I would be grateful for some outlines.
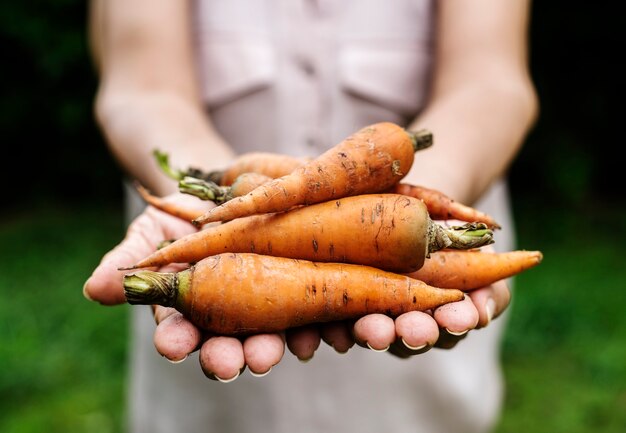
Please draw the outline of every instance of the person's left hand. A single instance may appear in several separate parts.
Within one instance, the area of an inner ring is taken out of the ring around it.
[[[348,351],[354,344],[377,351],[386,351],[400,357],[407,357],[423,353],[434,347],[449,349],[453,347],[472,330],[485,327],[494,319],[503,313],[510,301],[510,291],[505,281],[500,281],[487,287],[469,292],[464,300],[439,307],[433,311],[423,312],[416,311],[403,314],[394,319],[382,314],[371,314],[363,317],[354,322],[339,322],[287,330],[287,342],[290,349],[297,349],[298,353],[306,355],[302,359],[310,359],[322,340],[340,353]]]

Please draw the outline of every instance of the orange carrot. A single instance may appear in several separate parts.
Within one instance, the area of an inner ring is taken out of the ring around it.
[[[373,194],[355,196],[296,208],[287,212],[251,216],[216,225],[183,237],[151,254],[138,262],[132,268],[163,266],[170,263],[192,263],[208,256],[226,252],[254,253],[323,262],[337,262],[367,265],[390,271],[410,272],[420,268],[428,254],[443,248],[475,248],[492,242],[493,232],[482,225],[471,225],[445,228],[431,221],[423,201],[397,194]]]
[[[386,191],[401,180],[408,172],[413,163],[415,150],[432,145],[432,134],[426,131],[411,133],[399,126],[388,122],[383,122],[366,127],[355,133],[321,155],[287,175],[273,180],[260,186],[244,196],[238,197],[212,209],[194,221],[198,226],[209,222],[225,221],[249,215],[284,211],[294,206],[311,204],[353,195]]]
[[[142,198],[146,203],[164,212],[182,219],[188,222],[192,222],[196,218],[203,213],[203,211],[183,206],[177,203],[173,203],[163,199],[163,198],[156,196],[151,193],[144,187],[138,183],[135,183],[135,187]]]
[[[211,200],[217,204],[221,204],[236,197],[242,196],[248,193],[257,187],[273,179],[260,173],[249,172],[240,174],[230,186],[223,186],[200,178],[186,177],[179,181],[179,191],[187,194],[194,195],[204,200]]]
[[[297,168],[305,164],[310,159],[302,158],[298,158],[286,155],[266,152],[252,152],[243,154],[238,157],[223,171],[214,171],[209,174],[211,180],[221,185],[232,185],[240,175],[246,173],[256,173],[261,174],[273,179],[284,176],[291,173]]]
[[[399,183],[390,189],[390,193],[402,194],[422,200],[425,204],[432,218],[438,220],[454,219],[466,222],[479,222],[484,223],[493,229],[501,228],[494,218],[485,213],[456,201],[439,191],[421,186],[404,183]],[[187,178],[179,183],[179,191],[194,195],[204,200],[212,200],[218,204],[246,194],[255,188],[271,180],[268,176],[255,173],[242,173],[231,186],[219,186],[214,183],[199,179]]]
[[[461,300],[465,294],[458,290],[436,288],[409,277],[365,266],[331,263],[319,263],[253,254],[240,254],[226,253],[206,258],[190,268],[176,273],[163,273],[148,271],[139,271],[124,276],[125,295],[129,304],[155,304],[174,307],[199,328],[223,335],[235,335],[266,332],[275,332],[302,325],[357,318],[371,313],[382,313],[393,317],[412,310],[428,310],[447,303]]]
[[[158,165],[167,176],[175,180],[179,181],[186,177],[189,177],[215,183],[221,186],[231,186],[241,174],[248,173],[256,173],[268,176],[273,179],[286,175],[312,159],[310,158],[298,158],[286,155],[267,152],[253,152],[245,153],[237,157],[226,169],[207,172],[194,167],[190,167],[185,170],[178,169],[170,166],[168,154],[158,150],[154,150],[153,155]]]
[[[399,183],[392,188],[390,192],[402,194],[423,200],[427,207],[432,218],[441,220],[454,219],[470,222],[482,222],[495,229],[500,228],[499,224],[490,216],[478,210],[455,201],[439,191],[421,186],[413,185],[405,183]]]
[[[431,285],[446,288],[452,288],[466,291],[485,287],[495,282],[518,274],[539,264],[543,258],[541,251],[533,251],[521,250],[498,253],[494,252],[472,251],[455,251],[443,250],[432,254],[424,263],[423,267],[418,270],[407,275]]]

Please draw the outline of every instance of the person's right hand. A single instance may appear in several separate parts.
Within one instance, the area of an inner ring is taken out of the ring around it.
[[[285,345],[285,334],[260,334],[241,339],[225,336],[214,336],[206,335],[174,309],[160,306],[153,306],[155,322],[154,344],[157,352],[172,362],[182,362],[190,353],[199,350],[201,368],[209,378],[224,381],[234,380],[247,366],[253,374],[260,375],[268,373],[283,357]],[[123,286],[123,271],[118,271],[119,267],[130,266],[156,249],[159,242],[169,239],[176,239],[197,230],[192,224],[148,206],[145,211],[132,222],[123,241],[104,256],[85,284],[83,290],[85,297],[105,305],[118,305],[126,302]],[[174,194],[166,199],[189,206],[198,206],[203,210],[207,210],[211,203],[203,202],[192,196],[180,194]],[[170,265],[159,270],[167,272],[181,270],[180,266]],[[302,358],[308,355],[296,349],[294,354]]]

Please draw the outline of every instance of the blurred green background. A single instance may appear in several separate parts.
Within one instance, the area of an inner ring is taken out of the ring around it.
[[[104,252],[117,243],[123,234],[120,174],[93,122],[92,103],[96,82],[88,55],[85,33],[86,2],[76,0],[4,2],[0,7],[0,37],[3,55],[0,107],[0,126],[5,164],[0,172],[5,199],[0,209],[0,432],[123,432],[127,312],[125,307],[103,308],[83,300],[80,287]],[[507,389],[504,413],[497,432],[625,432],[626,426],[626,274],[622,244],[626,239],[626,200],[621,172],[623,159],[616,154],[623,145],[624,65],[616,60],[625,52],[623,17],[609,3],[591,5],[584,2],[534,2],[531,33],[531,67],[541,100],[541,117],[510,172],[520,242],[519,247],[544,251],[543,265],[519,276],[503,352]]]

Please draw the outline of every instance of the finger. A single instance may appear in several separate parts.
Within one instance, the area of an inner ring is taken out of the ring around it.
[[[156,249],[157,244],[164,239],[181,236],[194,230],[193,226],[152,208],[148,209],[133,221],[129,227],[123,241],[103,257],[100,263],[85,283],[83,287],[83,293],[86,298],[107,305],[121,304],[126,301],[123,289],[123,277],[125,273],[117,268],[130,266]]]
[[[179,312],[172,308],[155,307],[155,318],[157,325],[154,333],[153,340],[157,352],[170,361],[175,363],[184,361],[189,354],[195,350],[199,345],[202,339],[202,335],[199,329],[186,319]]]
[[[414,311],[402,314],[395,319],[396,337],[396,341],[391,345],[390,352],[398,356],[406,357],[423,353],[429,350],[434,346],[439,337],[439,326],[432,316],[423,312]]]
[[[358,344],[364,347],[368,347],[375,351],[386,351],[394,341],[396,336],[395,325],[393,319],[388,316],[381,314],[371,314],[358,319],[353,328],[355,339]]]
[[[225,383],[233,381],[241,374],[245,367],[245,358],[241,341],[233,337],[218,336],[211,337],[205,341],[200,350],[199,357],[201,367],[204,373],[208,378],[217,380]]]
[[[508,306],[510,302],[511,296],[507,283],[503,280],[481,289],[475,290],[469,295],[474,304],[479,316],[478,327],[486,327],[492,320],[500,315]]]
[[[255,376],[263,376],[269,373],[274,365],[279,363],[284,353],[285,345],[284,336],[279,334],[258,334],[246,338],[243,344],[243,350],[245,362],[249,369],[251,374]]]
[[[460,336],[466,334],[469,330],[473,329],[477,326],[479,317],[476,309],[470,297],[466,295],[463,300],[447,304],[437,308],[434,312],[434,317],[439,326],[450,334],[456,336]]]
[[[338,322],[333,322],[322,325],[320,331],[322,340],[330,346],[334,348],[335,351],[342,354],[347,352],[355,343],[351,330],[353,324],[345,321]]]
[[[286,341],[289,349],[301,362],[307,362],[313,358],[315,352],[319,346],[321,339],[319,330],[317,326],[309,325],[311,326],[306,326],[288,329],[286,333]]]

